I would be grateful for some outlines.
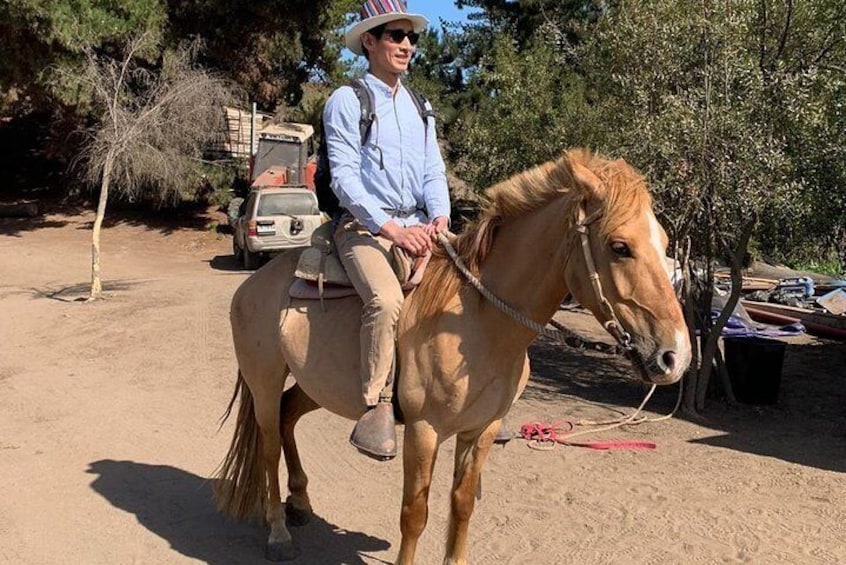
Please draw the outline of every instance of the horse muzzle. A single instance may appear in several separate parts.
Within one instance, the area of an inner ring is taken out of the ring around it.
[[[662,347],[658,346],[646,347],[641,343],[636,342],[634,347],[627,355],[641,378],[646,383],[660,385],[668,385],[679,381],[689,366],[691,359],[690,347]]]

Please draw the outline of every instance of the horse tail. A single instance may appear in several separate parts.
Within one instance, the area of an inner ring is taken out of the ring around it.
[[[214,497],[218,510],[227,515],[239,519],[248,519],[259,513],[263,514],[266,501],[267,481],[264,467],[261,461],[261,434],[255,417],[253,397],[239,369],[235,390],[223,418],[222,424],[230,415],[236,399],[240,396],[240,402],[234,434],[228,451],[215,476]]]

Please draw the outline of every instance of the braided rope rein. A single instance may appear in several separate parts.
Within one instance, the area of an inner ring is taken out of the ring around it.
[[[459,271],[476,290],[502,312],[536,333],[557,341],[566,346],[577,349],[585,349],[587,345],[592,349],[608,353],[625,354],[629,349],[620,345],[611,345],[601,342],[590,342],[551,319],[556,328],[552,329],[533,320],[492,293],[467,267],[445,234],[439,233],[437,238]],[[597,423],[605,427],[573,433],[566,436],[568,438],[615,429],[624,425],[634,425],[646,422],[656,422],[671,418],[680,406],[683,390],[680,383],[678,398],[675,406],[669,414],[653,418],[645,418],[635,419],[651,397],[658,386],[653,383],[640,405],[631,415],[622,417],[617,420]],[[584,425],[594,425],[596,423],[583,422]]]
[[[555,328],[550,328],[530,318],[495,295],[469,270],[449,240],[444,233],[440,233],[437,238],[457,268],[472,286],[485,298],[501,311],[534,332],[557,341],[562,344],[577,349],[584,349],[588,348],[608,353],[623,354],[626,350],[618,345],[610,345],[606,343],[589,341],[559,324],[554,322]]]

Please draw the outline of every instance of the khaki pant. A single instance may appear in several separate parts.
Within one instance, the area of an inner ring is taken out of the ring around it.
[[[392,366],[394,362],[396,326],[404,298],[401,286],[391,265],[391,242],[386,238],[372,233],[346,213],[341,219],[335,233],[335,241],[340,259],[353,285],[363,301],[362,324],[360,334],[362,394],[367,406],[375,406],[378,402],[382,391],[392,377]]]

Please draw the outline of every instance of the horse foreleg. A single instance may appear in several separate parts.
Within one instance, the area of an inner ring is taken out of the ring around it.
[[[426,421],[419,421],[414,423],[406,424],[404,436],[403,455],[403,466],[404,480],[401,519],[401,528],[402,538],[397,565],[409,565],[413,564],[418,541],[426,525],[428,517],[428,497],[438,446],[438,435]]]
[[[285,508],[287,516],[287,522],[292,526],[300,526],[306,524],[311,519],[312,510],[307,492],[308,480],[307,476],[303,469],[296,442],[294,432],[295,425],[303,415],[319,408],[318,404],[305,394],[298,385],[294,385],[283,394],[280,404],[281,415],[280,424],[280,429],[282,444],[288,475],[288,485],[289,495],[286,500]]]
[[[501,422],[497,420],[484,429],[480,435],[472,434],[459,434],[456,441],[454,480],[451,503],[451,511],[444,565],[465,565],[467,560],[469,521],[474,510],[475,498],[481,475],[481,471]]]
[[[292,540],[285,523],[285,508],[281,500],[279,480],[279,465],[281,454],[280,409],[282,391],[276,388],[276,381],[268,379],[274,389],[265,391],[261,394],[254,394],[255,414],[261,434],[262,457],[267,478],[268,495],[266,513],[266,520],[270,528],[266,549],[266,559],[273,561],[283,561],[295,559],[296,555]]]

